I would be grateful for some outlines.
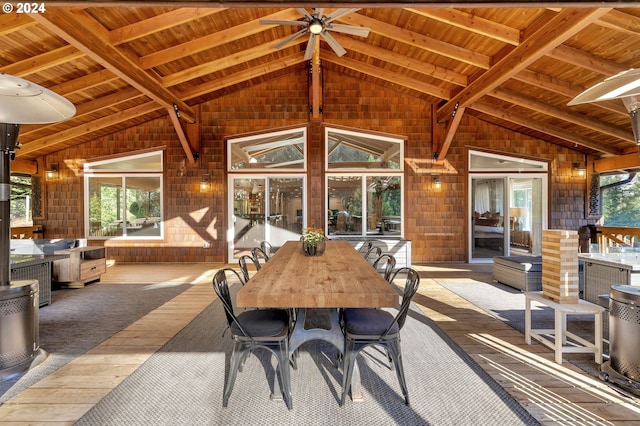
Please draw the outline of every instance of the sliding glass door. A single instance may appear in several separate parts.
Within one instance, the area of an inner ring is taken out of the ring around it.
[[[546,228],[547,206],[547,184],[546,163],[535,161],[471,151],[470,157],[469,190],[469,261],[474,262],[491,262],[494,256],[513,255],[539,255],[541,251],[542,230]]]

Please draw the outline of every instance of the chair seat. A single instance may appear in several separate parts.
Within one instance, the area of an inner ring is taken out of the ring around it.
[[[380,336],[389,326],[394,320],[394,315],[386,311],[380,309],[364,308],[350,308],[344,310],[343,316],[344,320],[345,332],[349,334],[365,336],[374,335]],[[388,334],[392,335],[399,332],[399,327],[397,321],[392,327]]]
[[[289,322],[289,315],[285,310],[277,309],[261,309],[242,312],[237,317],[238,321],[246,332],[254,338],[280,336],[288,326]],[[231,324],[231,330],[234,335],[240,335],[244,334],[239,329],[236,323]]]

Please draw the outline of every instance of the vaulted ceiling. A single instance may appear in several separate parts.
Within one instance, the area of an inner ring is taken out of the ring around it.
[[[620,71],[640,66],[640,8],[595,8],[578,5],[570,8],[502,7],[364,7],[333,22],[371,28],[367,38],[333,32],[335,38],[348,52],[339,58],[325,41],[319,42],[313,61],[328,69],[375,83],[397,92],[426,100],[435,106],[430,113],[444,129],[433,150],[444,153],[455,136],[456,123],[464,113],[534,137],[600,157],[613,157],[638,152],[627,111],[619,100],[567,107],[567,103],[583,90]],[[136,2],[133,8],[121,4],[81,3],[63,6],[47,3],[44,13],[0,13],[0,72],[28,79],[62,95],[75,104],[78,113],[70,120],[48,125],[22,125],[18,158],[31,159],[163,116],[171,116],[180,132],[176,111],[184,124],[196,120],[195,105],[309,66],[304,57],[308,37],[299,37],[277,50],[273,46],[300,29],[294,26],[259,24],[260,19],[296,20],[302,17],[295,8],[220,7],[216,4],[191,2],[186,6]],[[325,16],[335,9],[325,7]]]

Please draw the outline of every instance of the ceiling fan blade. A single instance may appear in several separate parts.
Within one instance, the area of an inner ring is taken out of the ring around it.
[[[364,37],[368,37],[370,29],[365,27],[359,27],[350,25],[336,24],[331,24],[325,28],[328,30],[347,34]]]
[[[305,19],[310,20],[314,17],[305,9],[303,8],[296,8],[296,9]]]
[[[324,9],[325,8],[314,8],[314,15],[318,17],[317,18],[321,19],[323,15]]]
[[[359,8],[340,8],[342,9],[337,9],[327,17],[328,18],[324,21],[326,25],[326,23],[330,23],[334,20],[346,15],[357,11],[361,9]]]
[[[343,56],[346,52],[346,51],[337,41],[328,31],[323,31],[321,34],[322,36],[336,54],[339,57]]]
[[[285,38],[273,46],[275,49],[279,49],[283,47],[292,41],[300,37],[308,32],[308,28],[305,28]]]
[[[311,34],[306,48],[305,53],[304,59],[307,60],[311,60],[313,56],[313,52],[315,47],[315,45],[317,42],[317,35],[315,34]]]
[[[262,19],[261,20],[260,18],[259,23],[263,25],[279,25],[300,26],[306,26],[308,22],[302,21],[278,20]]]

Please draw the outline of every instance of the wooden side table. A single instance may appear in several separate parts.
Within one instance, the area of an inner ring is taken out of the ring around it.
[[[563,353],[595,353],[595,363],[602,364],[602,315],[605,309],[601,306],[582,300],[577,304],[562,304],[543,297],[542,292],[525,292],[525,339],[527,344],[531,344],[531,337],[555,351],[555,361],[561,365]],[[594,315],[594,327],[595,331],[594,342],[592,343],[571,332],[567,331],[567,315]],[[554,309],[554,329],[532,329],[531,308],[532,300]],[[568,344],[568,338],[572,344]]]

